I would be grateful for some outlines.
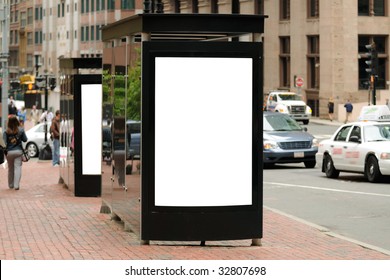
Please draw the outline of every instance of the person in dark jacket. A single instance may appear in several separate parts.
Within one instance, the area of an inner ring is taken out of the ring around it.
[[[19,121],[15,115],[10,115],[7,122],[7,127],[3,134],[3,139],[6,146],[7,153],[8,171],[8,187],[11,189],[19,190],[20,186],[20,182],[22,173],[22,157],[23,151],[22,142],[27,142],[27,137],[24,130],[20,125]]]
[[[330,97],[328,103],[328,108],[329,120],[332,121],[333,121],[334,107],[334,102],[332,97]]]
[[[349,101],[351,100],[347,100],[347,101],[344,106],[346,109],[346,116],[345,123],[347,123],[351,115],[353,110],[353,106],[351,102]]]

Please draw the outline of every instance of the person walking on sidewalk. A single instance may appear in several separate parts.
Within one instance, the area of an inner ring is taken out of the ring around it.
[[[329,120],[332,121],[333,121],[334,106],[334,102],[332,97],[330,97],[328,103],[328,108]]]
[[[30,113],[30,120],[32,121],[33,125],[34,126],[39,123],[39,112],[36,107],[36,105],[34,105],[33,104],[32,109]]]
[[[7,127],[3,134],[3,139],[5,143],[7,152],[8,172],[8,185],[10,189],[14,188],[15,190],[19,190],[20,186],[20,182],[22,173],[22,156],[23,152],[22,143],[27,141],[27,137],[24,130],[20,125],[20,123],[15,115],[13,115],[8,118]]]
[[[53,141],[53,151],[52,162],[53,166],[59,166],[60,162],[60,141],[59,143],[60,135],[60,112],[58,109],[55,113],[55,116],[52,121],[50,129],[50,133]]]
[[[346,109],[346,118],[344,123],[347,123],[351,115],[353,110],[353,106],[351,102],[349,101],[351,100],[347,100],[347,101],[344,106]]]

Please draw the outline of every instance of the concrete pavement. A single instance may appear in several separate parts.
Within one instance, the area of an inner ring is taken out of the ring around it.
[[[100,213],[101,198],[76,197],[62,185],[58,184],[59,172],[58,168],[52,167],[50,161],[31,161],[23,164],[23,172],[20,190],[7,189],[7,171],[0,165],[0,260],[19,260],[27,259],[40,260],[70,260],[74,259],[101,260],[141,259],[164,260],[206,260],[210,259],[253,260],[369,260],[390,259],[390,252],[364,244],[360,244],[336,235],[323,228],[318,227],[271,209],[264,208],[264,229],[261,247],[250,246],[252,240],[244,240],[209,242],[203,247],[199,246],[199,242],[163,242],[151,241],[150,245],[140,245],[137,233],[125,231],[122,223],[110,219],[110,215]]]

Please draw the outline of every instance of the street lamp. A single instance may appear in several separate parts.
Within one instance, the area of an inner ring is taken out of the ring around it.
[[[34,76],[38,77],[39,73],[39,66],[40,68],[39,61],[39,55],[35,55],[35,65],[36,75]]]

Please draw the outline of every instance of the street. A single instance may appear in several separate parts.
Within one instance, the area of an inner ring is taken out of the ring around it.
[[[306,169],[303,164],[295,164],[277,165],[273,168],[264,170],[264,206],[272,208],[323,227],[332,232],[365,243],[385,249],[390,251],[390,185],[387,178],[384,182],[375,184],[367,182],[362,174],[340,173],[339,179],[329,179],[321,172],[320,163],[313,169]],[[309,124],[307,130],[321,140],[335,131],[337,126]]]

